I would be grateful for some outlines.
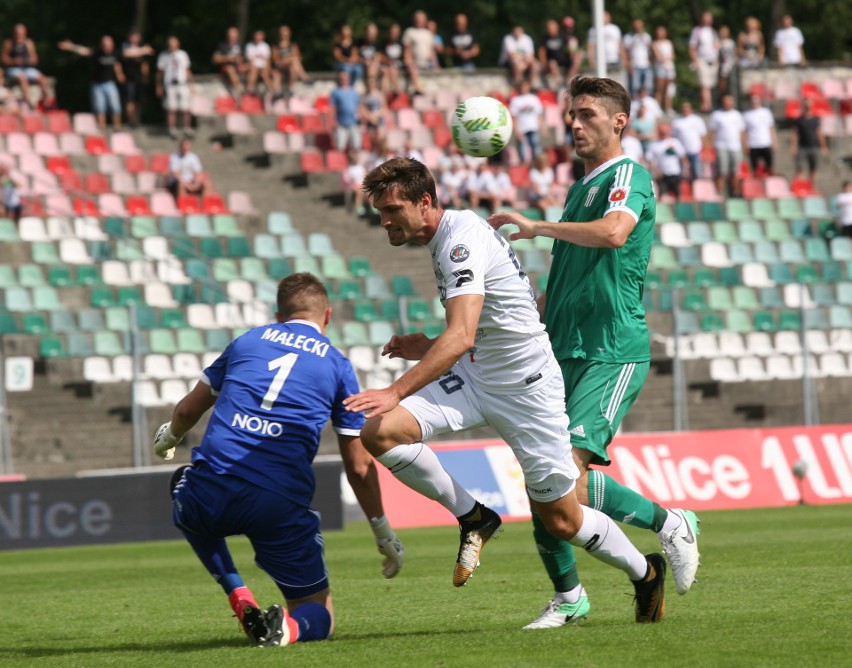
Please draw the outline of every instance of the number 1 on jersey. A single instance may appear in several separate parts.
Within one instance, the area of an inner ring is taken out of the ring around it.
[[[298,357],[297,353],[288,353],[288,354],[270,361],[267,366],[270,371],[278,369],[271,383],[261,404],[261,407],[266,410],[272,410],[273,406],[279,395]]]

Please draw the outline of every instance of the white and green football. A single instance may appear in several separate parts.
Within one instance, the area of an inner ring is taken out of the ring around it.
[[[451,132],[454,143],[465,154],[476,157],[488,157],[494,155],[507,146],[512,137],[513,123],[512,118],[506,106],[494,97],[478,96],[469,98],[459,104],[454,110],[450,125]]]

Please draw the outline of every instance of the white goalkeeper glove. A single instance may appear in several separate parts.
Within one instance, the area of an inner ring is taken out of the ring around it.
[[[379,553],[385,557],[382,566],[382,572],[385,578],[389,579],[395,577],[402,568],[404,559],[404,547],[402,543],[392,530],[386,517],[378,518],[370,518],[371,527],[375,537]]]
[[[154,440],[154,448],[157,455],[167,461],[173,459],[176,445],[181,441],[183,437],[178,437],[173,434],[171,430],[171,422],[169,421],[160,426],[155,435]]]

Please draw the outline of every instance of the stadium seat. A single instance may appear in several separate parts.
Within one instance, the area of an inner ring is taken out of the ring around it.
[[[199,197],[195,195],[186,194],[182,195],[179,195],[176,202],[177,209],[184,214],[197,214],[201,212],[201,207]]]

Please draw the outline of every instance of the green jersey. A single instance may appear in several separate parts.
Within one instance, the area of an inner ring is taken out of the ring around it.
[[[561,222],[591,222],[613,212],[622,211],[634,217],[638,222],[623,247],[614,249],[592,248],[558,240],[554,242],[552,264],[548,281],[544,321],[551,339],[553,350],[558,360],[581,359],[623,363],[650,360],[650,341],[642,301],[644,282],[653,240],[656,205],[650,173],[639,164],[622,155],[603,164],[572,186],[567,196]]]

